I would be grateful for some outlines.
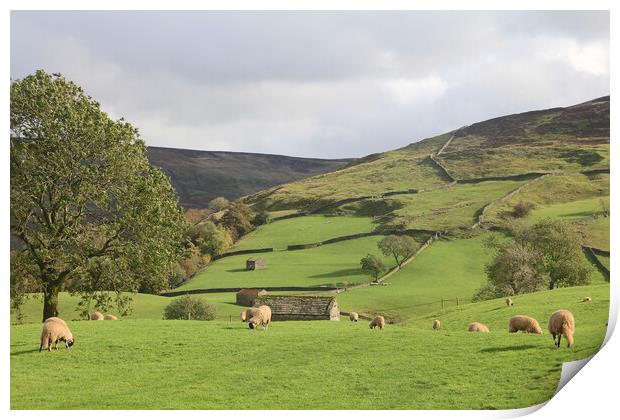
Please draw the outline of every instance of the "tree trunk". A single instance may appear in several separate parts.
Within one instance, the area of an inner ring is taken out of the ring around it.
[[[57,310],[59,288],[53,285],[47,284],[45,288],[44,295],[43,321],[50,317],[54,317],[58,316],[58,308]]]

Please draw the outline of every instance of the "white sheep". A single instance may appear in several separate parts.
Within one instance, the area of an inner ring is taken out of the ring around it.
[[[468,325],[468,331],[472,332],[476,332],[489,333],[489,328],[485,325],[481,323],[477,322],[473,322]]]
[[[523,331],[527,333],[531,333],[542,334],[543,332],[537,320],[531,317],[523,315],[517,315],[510,318],[509,323],[508,329],[509,333],[514,333],[518,331]]]
[[[241,312],[240,317],[240,318],[242,322],[246,322],[251,318],[258,312],[258,308],[256,307],[251,307]]]
[[[588,302],[592,301],[592,298],[589,296],[587,296],[583,298],[582,301],[583,302]]]
[[[575,328],[575,320],[573,314],[567,310],[557,310],[550,317],[548,327],[549,331],[552,335],[554,340],[554,345],[559,349],[562,335],[566,338],[568,344],[567,347],[571,347],[573,344],[573,339]],[[557,336],[557,342],[555,341]]]
[[[350,312],[349,317],[350,321],[354,322],[358,322],[359,316],[357,312]]]
[[[506,301],[505,300],[507,306],[513,306],[514,304],[511,298],[507,298]]]
[[[115,321],[119,319],[114,315],[110,314],[109,314],[105,314],[103,319],[106,320],[111,320]]]
[[[369,325],[370,329],[374,329],[377,327],[381,330],[383,330],[385,326],[385,320],[383,316],[379,315],[376,315],[371,321]]]
[[[58,340],[66,343],[66,348],[72,347],[75,341],[72,334],[65,321],[62,320],[56,317],[52,317],[47,319],[44,323],[40,341],[41,342],[39,351],[40,353],[44,347],[50,352],[52,348],[52,344],[54,344],[54,349],[57,349]]]
[[[266,305],[261,305],[263,306],[258,307],[256,312],[248,321],[250,329],[257,329],[258,325],[262,325],[264,330],[266,331],[271,321],[272,312],[270,307]]]
[[[436,319],[435,321],[434,319],[433,325],[433,329],[435,330],[439,330],[441,328],[441,324],[440,320]]]

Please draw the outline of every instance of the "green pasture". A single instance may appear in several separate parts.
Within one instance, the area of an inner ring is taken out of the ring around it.
[[[605,334],[609,303],[607,285],[589,287],[562,289],[517,297],[513,308],[507,308],[498,300],[469,305],[423,316],[405,325],[387,325],[384,331],[370,330],[366,321],[273,322],[267,332],[249,330],[246,324],[236,321],[174,321],[129,319],[116,322],[69,322],[76,344],[72,349],[38,353],[40,324],[11,325],[10,350],[11,409],[501,409],[525,407],[544,402],[552,396],[557,386],[563,362],[587,357],[598,350]],[[547,316],[557,308],[568,308],[576,314],[575,348],[553,348],[551,335],[509,334],[506,329],[508,318],[515,313],[532,314],[544,324]],[[492,331],[488,334],[465,332],[465,325],[472,320],[489,323]],[[444,327],[438,333],[429,327],[436,316],[442,320]],[[582,304],[576,301],[585,293],[594,297],[592,302]],[[50,371],[63,373],[49,378]],[[252,390],[264,390],[258,396]]]
[[[579,225],[579,229],[584,233],[585,240],[585,244],[598,249],[609,251],[610,247],[610,217],[605,218],[601,217],[599,218],[587,221],[584,225]]]
[[[360,266],[360,259],[370,253],[381,255],[376,245],[382,237],[377,235],[368,237],[340,242],[310,249],[291,251],[281,251],[251,255],[243,255],[227,257],[216,261],[200,272],[176,290],[186,290],[206,288],[233,287],[301,286],[331,285],[344,283],[353,284],[371,281],[370,276],[362,272]],[[252,271],[246,271],[246,260],[251,257],[257,257],[265,259],[268,268]],[[385,261],[391,265],[392,261],[386,257]]]
[[[314,215],[282,220],[263,225],[241,239],[232,250],[244,250],[273,247],[275,249],[286,249],[287,245],[313,243],[337,237],[359,233],[371,232],[374,228],[373,219],[369,217],[354,217]]]
[[[559,203],[536,207],[528,217],[528,220],[534,222],[546,218],[558,218],[570,221],[577,221],[601,213],[601,203],[600,205],[601,196],[592,198],[564,203]],[[609,200],[609,197],[603,197],[608,200]]]

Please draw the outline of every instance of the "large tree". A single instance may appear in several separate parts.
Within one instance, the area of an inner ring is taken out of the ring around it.
[[[403,261],[414,253],[418,247],[417,242],[411,237],[407,235],[397,236],[399,235],[388,235],[379,241],[378,247],[385,256],[393,256],[398,266],[401,267]]]
[[[58,295],[61,290],[75,288],[92,274],[94,267],[108,266],[113,261],[114,271],[110,275],[123,279],[122,289],[133,291],[140,289],[155,291],[165,288],[173,266],[183,251],[182,233],[185,228],[177,197],[166,175],[160,170],[149,165],[144,144],[135,128],[124,120],[112,120],[91,97],[87,96],[80,87],[58,74],[50,75],[39,69],[36,73],[11,83],[10,127],[11,233],[20,264],[12,264],[12,277],[35,277],[44,293],[43,319],[58,315]]]

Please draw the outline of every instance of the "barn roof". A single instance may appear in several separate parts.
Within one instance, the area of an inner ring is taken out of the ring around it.
[[[336,297],[314,296],[305,295],[301,296],[293,295],[267,295],[258,297],[255,302],[255,305],[268,305],[271,309],[273,314],[288,314],[311,315],[328,315],[333,306],[336,304]]]
[[[256,295],[263,292],[267,292],[266,291],[265,289],[242,289],[237,292],[237,294],[239,294]]]

